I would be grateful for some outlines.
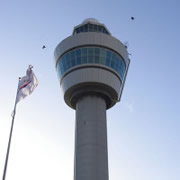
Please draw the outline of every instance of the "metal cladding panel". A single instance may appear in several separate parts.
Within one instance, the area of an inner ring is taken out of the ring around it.
[[[123,57],[127,66],[128,62],[128,53],[124,45],[117,39],[109,35],[106,35],[102,33],[92,32],[86,32],[84,33],[80,33],[76,35],[70,36],[62,41],[56,48],[54,53],[55,63],[56,65],[57,63],[57,62],[62,55],[68,51],[74,48],[82,46],[100,46],[108,48],[113,50]]]
[[[79,84],[91,82],[97,83],[104,84],[112,88],[116,93],[117,98],[119,95],[119,94],[121,83],[119,79],[116,75],[111,72],[107,70],[93,67],[94,68],[87,67],[89,68],[84,68],[75,70],[66,75],[62,80],[61,85],[63,89],[64,93],[72,87]]]

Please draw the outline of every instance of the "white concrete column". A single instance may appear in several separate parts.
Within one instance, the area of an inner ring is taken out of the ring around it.
[[[106,113],[106,103],[104,99],[98,96],[92,95],[86,95],[79,99],[76,105],[76,127],[75,134],[76,132],[75,139],[75,163],[74,176],[74,180],[108,180],[108,164],[107,141],[107,136]]]

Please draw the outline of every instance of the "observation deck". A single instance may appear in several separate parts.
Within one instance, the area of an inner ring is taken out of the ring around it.
[[[121,96],[127,73],[130,61],[128,57],[128,53],[123,43],[122,44],[119,40],[112,36],[110,32],[105,25],[100,23],[96,20],[92,18],[88,18],[79,25],[74,28],[72,35],[63,40],[56,48],[54,53],[55,61],[57,72],[62,90],[63,88],[65,102],[74,109],[76,109],[76,103],[78,98],[83,95],[88,93],[93,94],[98,94],[104,97],[106,100],[107,109],[113,106],[116,102],[120,101]]]

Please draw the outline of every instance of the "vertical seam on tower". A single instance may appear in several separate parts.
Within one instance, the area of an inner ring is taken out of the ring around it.
[[[98,180],[97,177],[97,173],[98,169],[97,171],[98,165],[98,159],[97,161],[98,153],[97,155],[98,151],[97,137],[98,138],[97,136],[98,126],[97,127],[98,123],[97,110],[97,106],[98,102],[96,102],[96,107],[95,105],[96,111],[96,120],[97,118],[96,123],[96,180]],[[100,97],[96,96],[94,97],[98,100],[96,101],[100,100],[98,98]]]

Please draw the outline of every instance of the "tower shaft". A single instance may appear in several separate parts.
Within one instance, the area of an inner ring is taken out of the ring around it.
[[[75,174],[74,180],[108,180],[108,164],[107,141],[107,136],[106,113],[106,100],[101,97],[97,95],[85,95],[78,99],[76,106],[76,127],[75,134],[76,132],[75,139],[75,163],[74,176]]]

